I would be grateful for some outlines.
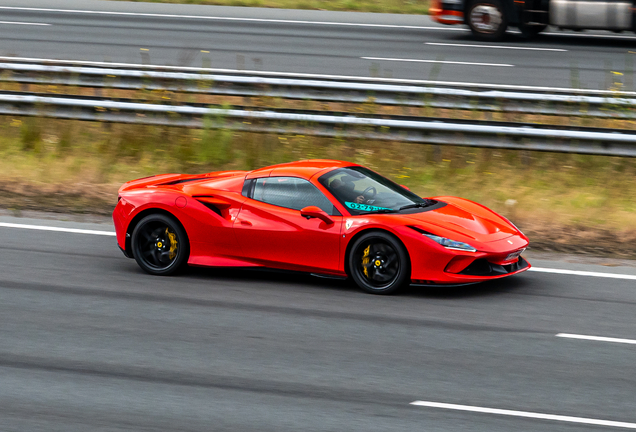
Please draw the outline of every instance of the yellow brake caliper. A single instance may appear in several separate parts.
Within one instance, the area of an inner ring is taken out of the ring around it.
[[[176,256],[178,243],[177,241],[176,234],[172,233],[168,231],[167,227],[165,232],[169,239],[170,243],[169,259],[171,260],[175,258]]]
[[[370,248],[370,244],[364,251],[362,259],[363,272],[368,279],[369,276],[368,271],[366,266],[368,265],[370,260],[369,256]]]

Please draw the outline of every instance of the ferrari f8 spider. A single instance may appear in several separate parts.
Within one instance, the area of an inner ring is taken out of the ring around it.
[[[305,272],[332,277],[351,278],[362,290],[377,294],[390,294],[407,284],[426,285],[453,285],[474,283],[513,275],[530,269],[530,265],[521,255],[529,243],[528,238],[508,220],[483,206],[465,199],[447,196],[423,198],[366,167],[347,162],[328,160],[306,160],[247,171],[214,172],[200,175],[163,174],[128,182],[119,189],[118,203],[113,213],[118,245],[127,257],[134,258],[142,269],[153,275],[171,275],[186,266],[227,267],[262,267]]]

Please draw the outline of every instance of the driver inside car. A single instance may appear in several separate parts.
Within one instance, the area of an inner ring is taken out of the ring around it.
[[[359,194],[355,191],[353,183],[346,183],[338,179],[334,179],[329,185],[330,188],[333,194],[344,201],[351,201],[360,204],[367,204],[371,200],[366,198],[363,194]]]

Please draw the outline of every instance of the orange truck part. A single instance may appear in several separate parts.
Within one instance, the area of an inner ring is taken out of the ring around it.
[[[463,24],[464,22],[464,14],[462,8],[462,1],[454,1],[432,0],[431,5],[429,9],[429,13],[433,20],[442,24],[450,25]]]

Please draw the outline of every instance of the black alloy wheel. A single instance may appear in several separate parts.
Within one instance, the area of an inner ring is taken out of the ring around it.
[[[358,286],[367,292],[375,294],[390,294],[395,292],[410,280],[410,261],[405,248],[398,240],[388,233],[378,231],[365,234],[355,241],[350,251],[348,266],[351,276]]]
[[[189,253],[189,244],[187,236],[184,230],[176,220],[163,214],[153,214],[143,218],[134,229],[132,236],[132,247],[133,255],[139,266],[148,273],[155,275],[168,275],[173,274],[182,268],[187,261]]]
[[[508,22],[501,0],[474,0],[468,9],[467,16],[467,22],[475,38],[484,41],[498,41],[503,39],[508,26]]]

